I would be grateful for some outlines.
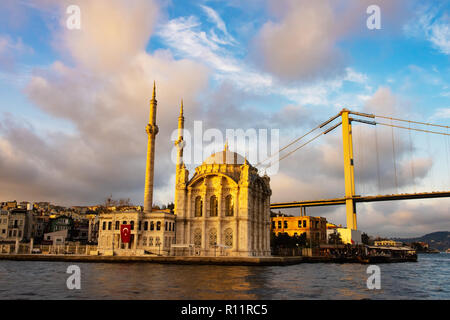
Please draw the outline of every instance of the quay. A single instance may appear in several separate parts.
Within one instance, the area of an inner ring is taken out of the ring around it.
[[[354,257],[345,257],[307,256],[277,257],[278,256],[266,257],[218,257],[196,256],[105,256],[83,255],[59,254],[0,254],[0,260],[27,261],[44,261],[67,262],[109,263],[152,263],[167,264],[190,265],[220,265],[243,266],[285,266],[303,263],[359,263],[363,264],[374,263],[386,263],[415,262],[418,258],[406,257],[402,258],[384,257],[377,256],[364,258]]]

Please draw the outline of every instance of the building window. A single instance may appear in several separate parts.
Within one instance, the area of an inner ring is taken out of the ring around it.
[[[148,221],[145,221],[144,224],[144,231],[147,231],[148,229]]]
[[[216,217],[218,214],[218,201],[216,196],[214,194],[210,199],[210,216],[212,217]]]
[[[281,221],[278,221],[278,229],[281,229],[282,228],[282,224]]]
[[[111,230],[112,228],[112,222],[108,222],[108,230]]]
[[[229,228],[224,231],[225,245],[228,246],[232,247],[233,245],[233,232],[231,228]]]
[[[232,195],[227,195],[225,199],[225,216],[233,216],[234,214],[234,208],[233,199]]]
[[[155,239],[155,246],[159,246],[161,244],[160,239],[161,238],[157,237]]]
[[[147,246],[147,238],[145,235],[143,238],[143,246]]]
[[[200,196],[197,196],[195,200],[195,217],[201,217],[202,215],[202,210],[203,205],[202,200]]]
[[[211,247],[216,245],[217,243],[217,230],[214,228],[210,230],[209,235],[209,244]]]
[[[141,231],[142,223],[142,221],[139,221],[139,226],[138,227],[139,231]]]
[[[159,231],[161,230],[161,223],[159,220],[156,225],[156,230]]]
[[[103,230],[106,230],[106,222],[103,222]]]
[[[275,229],[276,227],[275,221],[272,221],[272,229]]]
[[[168,222],[165,222],[165,231],[168,231]]]
[[[123,223],[123,225],[127,224],[127,221],[123,221],[122,225]]]
[[[18,237],[21,237],[22,235],[22,233],[20,229],[18,232]]]
[[[149,237],[149,246],[153,246],[153,237]]]
[[[283,225],[284,228],[288,228],[288,222],[287,221],[283,221],[283,223],[284,227]]]
[[[307,225],[306,220],[303,220],[303,228],[306,228]]]
[[[120,223],[121,222],[117,221],[115,223],[115,230],[119,230],[120,228]]]
[[[130,222],[131,228],[129,229],[134,230],[134,221],[132,221]]]
[[[150,226],[150,231],[153,231],[155,228],[154,223],[155,222],[151,221]]]
[[[194,234],[194,245],[198,247],[200,247],[202,242],[202,234],[201,229],[195,229]]]

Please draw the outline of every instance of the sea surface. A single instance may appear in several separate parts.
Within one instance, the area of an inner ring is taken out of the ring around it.
[[[147,263],[82,263],[19,261],[0,261],[0,299],[125,299],[129,300],[154,299],[294,299],[450,299],[450,254],[420,254],[418,262],[387,264],[380,264],[381,274],[381,289],[368,290],[367,285],[367,265],[355,264],[327,264],[321,263],[271,267],[263,266],[216,266],[170,265]],[[68,290],[66,283],[70,274],[66,273],[68,266],[74,264],[79,265],[81,272],[81,290]]]

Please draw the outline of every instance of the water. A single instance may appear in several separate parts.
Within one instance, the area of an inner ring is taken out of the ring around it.
[[[419,255],[419,263],[380,264],[381,272],[381,290],[368,290],[366,284],[368,274],[366,273],[367,265],[355,264],[302,264],[284,267],[167,265],[146,263],[109,264],[101,263],[75,263],[81,268],[81,290],[67,290],[66,281],[69,276],[66,272],[67,268],[72,263],[60,262],[50,262],[0,261],[0,299],[183,299],[374,299],[450,299],[450,254],[442,254]]]

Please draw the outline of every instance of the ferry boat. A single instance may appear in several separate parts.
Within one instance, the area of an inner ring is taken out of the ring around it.
[[[364,260],[364,263],[372,263],[395,262],[417,262],[417,255],[416,251],[412,248],[404,246],[403,247],[366,246],[367,250],[367,255]]]

